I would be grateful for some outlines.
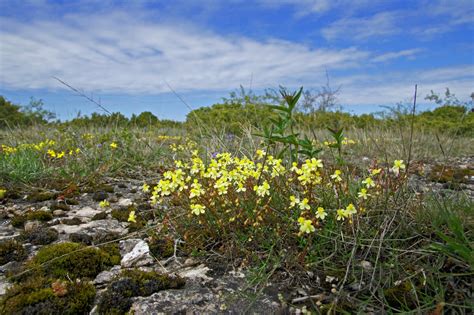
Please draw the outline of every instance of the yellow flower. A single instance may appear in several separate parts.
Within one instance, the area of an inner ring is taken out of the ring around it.
[[[202,185],[198,183],[198,180],[196,179],[195,178],[192,185],[191,183],[191,189],[189,198],[199,197],[205,193],[204,189],[202,189]]]
[[[337,218],[335,218],[339,221],[342,220],[344,221],[347,216],[348,218],[348,213],[347,215],[346,210],[342,209],[338,209],[337,212]]]
[[[136,219],[135,212],[133,209],[132,211],[130,211],[128,219],[128,222],[132,222],[136,223]]]
[[[318,207],[317,210],[316,214],[316,218],[318,218],[322,220],[324,220],[327,215],[327,214],[324,208],[322,207]]]
[[[50,149],[48,149],[47,152],[48,155],[52,157],[56,157],[56,152],[54,150]]]
[[[290,203],[291,201],[290,206],[292,208],[296,206],[296,205],[300,203],[300,202],[299,198],[297,198],[294,196],[290,196]]]
[[[371,171],[371,175],[373,176],[378,175],[381,171],[380,167],[379,169],[374,169]]]
[[[142,187],[143,192],[147,193],[148,191],[149,193],[150,186],[146,183],[144,183]]]
[[[357,212],[356,208],[355,207],[351,202],[346,208],[346,210],[345,211],[348,216],[351,215],[356,214]]]
[[[106,200],[104,200],[100,202],[99,205],[101,208],[105,208],[111,205],[110,204],[107,200]]]
[[[405,169],[406,167],[403,160],[395,160],[393,165],[392,170],[396,175],[398,175],[401,169]]]
[[[63,150],[62,152],[61,152],[57,154],[57,158],[59,159],[63,157],[64,157],[65,153]]]
[[[358,196],[359,198],[363,198],[365,201],[369,195],[370,197],[370,194],[367,194],[367,189],[363,188],[359,191],[361,192],[358,192]]]
[[[368,177],[363,181],[361,182],[366,185],[367,188],[375,187],[375,184],[373,180],[371,179],[373,178]]]
[[[308,205],[309,200],[306,198],[304,198],[299,204],[299,208],[302,210],[309,210],[310,208],[309,203]]]
[[[113,142],[110,144],[110,146],[112,149],[116,149],[118,147],[117,143]]]
[[[3,199],[5,196],[6,190],[4,189],[0,189],[0,199]]]
[[[238,187],[236,191],[239,192],[244,192],[246,191],[246,187],[243,186],[245,185],[241,182],[238,182]]]
[[[315,227],[312,225],[312,221],[310,220],[306,220],[305,218],[301,217],[298,220],[299,225],[300,223],[300,232],[308,234],[315,231]]]
[[[343,173],[339,170],[335,170],[334,174],[330,176],[333,180],[337,182],[341,182],[342,180],[343,179],[339,176]]]
[[[192,204],[190,205],[191,211],[192,213],[198,216],[205,213],[205,208],[207,208],[203,205],[197,204]]]
[[[262,185],[258,186],[254,186],[254,191],[256,192],[257,196],[261,197],[265,197],[265,195],[270,195],[269,188],[270,190],[270,186],[267,181],[264,181]]]
[[[259,159],[262,159],[266,154],[266,152],[262,150],[258,150],[257,149],[256,154]]]

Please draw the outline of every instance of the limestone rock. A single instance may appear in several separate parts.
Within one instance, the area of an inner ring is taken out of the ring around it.
[[[154,259],[150,254],[150,249],[145,241],[141,240],[135,244],[132,250],[124,255],[120,264],[125,268],[137,267],[146,266],[154,263]]]

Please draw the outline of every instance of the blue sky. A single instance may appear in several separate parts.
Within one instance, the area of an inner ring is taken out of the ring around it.
[[[95,106],[72,92],[52,77],[57,77],[98,100],[111,111],[120,111],[127,115],[150,110],[160,118],[183,120],[189,110],[170,90],[169,85],[193,108],[212,105],[241,85],[257,92],[282,85],[292,88],[302,87],[316,89],[326,83],[326,70],[333,87],[341,87],[339,102],[346,110],[356,113],[379,111],[381,105],[391,105],[411,99],[415,84],[419,84],[419,95],[421,99],[432,90],[442,93],[447,86],[461,99],[467,101],[474,90],[474,1],[470,0],[392,0],[220,0],[129,1],[87,0],[80,1],[0,0],[0,94],[15,103],[28,104],[30,97],[43,100],[47,108],[55,112],[62,119],[71,119],[79,112],[87,114],[98,110]],[[430,108],[429,104],[422,100],[419,108]]]

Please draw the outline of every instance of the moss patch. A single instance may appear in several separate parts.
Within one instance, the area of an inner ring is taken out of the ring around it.
[[[93,221],[98,220],[103,220],[107,218],[107,214],[104,210],[103,212],[98,213],[93,216],[92,219]]]
[[[116,209],[112,209],[111,216],[121,222],[128,222],[129,215],[131,211],[137,211],[136,207],[132,206],[128,206],[130,207],[124,207]],[[144,227],[145,223],[145,222],[142,217],[138,212],[136,215],[136,222],[131,222],[128,227],[130,233],[131,232],[136,231]]]
[[[63,202],[53,202],[51,205],[51,209],[54,210],[61,210],[68,211],[70,210],[70,206],[67,204]]]
[[[33,211],[28,213],[27,216],[27,220],[32,221],[34,221],[35,220],[44,222],[49,221],[53,219],[53,215],[49,212],[40,210],[36,211]]]
[[[94,286],[86,282],[81,282],[59,281],[40,277],[38,278],[32,278],[20,284],[16,284],[8,290],[6,295],[0,303],[0,310],[2,314],[87,314],[92,308],[96,292]]]
[[[3,265],[11,261],[22,261],[27,258],[27,254],[21,243],[18,242],[14,240],[8,240],[0,244],[0,265]]]
[[[25,242],[28,242],[34,245],[46,245],[51,243],[57,240],[58,238],[58,233],[55,229],[49,228],[39,228],[28,231],[24,231],[20,236],[20,239]]]
[[[124,314],[129,310],[132,304],[132,298],[138,296],[148,296],[161,290],[182,288],[186,282],[180,278],[174,278],[154,272],[145,272],[138,270],[128,270],[121,273],[116,280],[111,283],[100,299],[98,306],[98,312],[102,314]]]
[[[56,198],[57,194],[50,192],[41,191],[39,192],[35,192],[28,195],[27,200],[29,201],[36,202],[40,202],[49,200],[54,199]]]
[[[105,251],[97,248],[87,247],[81,244],[67,242],[43,247],[31,261],[29,267],[39,267],[35,270],[42,275],[57,278],[64,278],[69,277],[70,279],[85,278],[94,278],[98,273],[111,267],[116,263],[116,258]]]
[[[78,225],[82,224],[82,220],[76,217],[72,218],[65,218],[61,220],[61,223],[67,225]]]
[[[91,245],[92,243],[92,236],[89,235],[84,233],[71,233],[69,236],[69,240],[72,242],[77,243],[81,243],[87,245]]]
[[[149,246],[150,250],[154,257],[160,258],[164,258],[171,257],[174,253],[174,241],[170,238],[159,238],[155,236],[151,238],[149,242]]]
[[[13,227],[18,228],[23,228],[26,221],[27,221],[27,217],[24,215],[16,215],[18,216],[14,216],[11,220],[11,223]]]
[[[429,180],[442,183],[466,183],[469,177],[474,175],[474,170],[467,168],[462,168],[444,165],[434,165],[429,176]]]

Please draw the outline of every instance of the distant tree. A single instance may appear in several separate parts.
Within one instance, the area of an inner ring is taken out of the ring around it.
[[[11,127],[19,125],[25,124],[26,118],[24,114],[20,111],[21,107],[19,105],[15,105],[6,99],[2,96],[0,96],[0,128]]]
[[[339,85],[336,89],[331,87],[328,73],[326,71],[326,84],[317,89],[313,89],[305,90],[299,106],[301,111],[307,113],[321,112],[325,112],[336,109],[339,109],[338,96],[340,92],[341,88]]]
[[[0,128],[22,126],[26,125],[30,125],[38,123],[45,123],[55,118],[55,114],[43,108],[43,104],[42,100],[36,100],[32,97],[28,106],[16,105],[7,100],[2,96],[0,96]]]
[[[44,123],[52,120],[56,118],[56,115],[52,112],[45,109],[44,108],[44,104],[42,100],[41,99],[37,100],[31,96],[29,104],[21,109],[22,112],[26,114],[29,118],[36,122],[42,122]]]
[[[148,111],[140,113],[137,117],[134,113],[130,120],[131,124],[134,125],[141,127],[145,127],[150,126],[157,125],[159,121],[158,117],[157,117],[152,113]]]

